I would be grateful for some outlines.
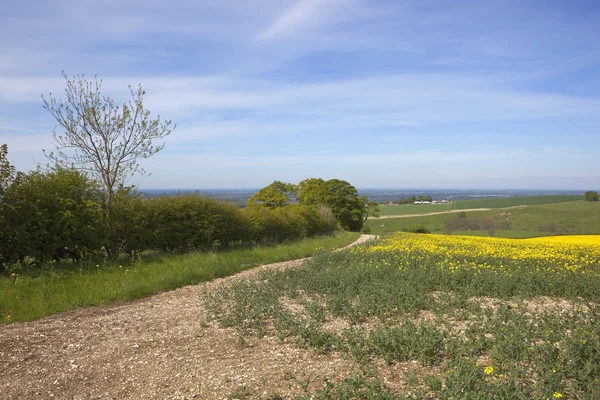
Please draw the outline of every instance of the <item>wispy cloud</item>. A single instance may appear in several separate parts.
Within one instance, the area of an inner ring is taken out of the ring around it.
[[[65,86],[60,71],[104,78],[104,92],[125,101],[128,85],[141,83],[147,91],[146,104],[151,111],[179,123],[161,156],[152,159],[148,169],[166,171],[181,178],[140,182],[153,186],[190,180],[189,186],[225,186],[259,178],[268,183],[270,171],[277,170],[278,178],[339,174],[369,187],[366,170],[407,171],[425,182],[444,181],[462,183],[479,173],[507,182],[529,169],[529,176],[542,176],[546,167],[548,176],[560,177],[560,167],[570,176],[600,178],[599,174],[584,167],[600,144],[600,56],[598,7],[576,3],[542,3],[516,0],[500,3],[474,1],[298,0],[226,0],[206,2],[144,0],[83,1],[53,4],[27,0],[7,4],[0,19],[0,140],[9,143],[11,157],[20,169],[30,168],[35,147],[47,147],[54,122],[41,106],[40,94],[51,92],[60,97]],[[398,175],[383,173],[377,185],[392,185]],[[210,170],[205,180],[198,180],[202,170]],[[246,162],[262,167],[243,168]],[[421,164],[421,173],[410,169]],[[519,162],[510,162],[511,153]],[[488,160],[485,167],[474,167]]]
[[[316,28],[330,20],[334,16],[333,11],[338,10],[343,3],[338,0],[298,0],[288,9],[281,14],[277,16],[276,20],[263,32],[258,37],[259,40],[273,40],[291,35],[298,31],[306,31]],[[345,6],[351,6],[352,1],[349,1]]]

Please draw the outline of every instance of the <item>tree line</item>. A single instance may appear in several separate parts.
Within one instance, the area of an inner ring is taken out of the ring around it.
[[[196,193],[148,198],[133,188],[121,187],[112,193],[110,223],[105,212],[106,196],[100,185],[94,180],[77,170],[58,166],[46,171],[40,169],[26,173],[15,172],[4,156],[1,170],[3,174],[0,186],[0,223],[3,228],[0,232],[0,270],[13,270],[44,267],[66,259],[90,264],[125,255],[135,257],[148,249],[166,252],[198,250],[213,250],[226,247],[276,243],[318,235],[330,234],[338,228],[338,222],[332,210],[324,204],[291,204],[274,208],[258,205],[248,206],[241,209],[234,204],[219,201]],[[6,145],[1,154],[6,155]]]

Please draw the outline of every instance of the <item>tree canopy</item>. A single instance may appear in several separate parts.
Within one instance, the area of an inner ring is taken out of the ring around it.
[[[247,204],[248,206],[255,205],[273,208],[283,206],[289,203],[290,199],[290,195],[294,195],[298,192],[296,186],[292,184],[279,181],[274,181],[274,182],[260,190],[248,199]]]
[[[331,208],[338,221],[343,228],[352,231],[359,231],[370,214],[376,215],[379,206],[374,202],[368,202],[366,196],[359,197],[356,188],[349,183],[345,181],[337,179],[333,179],[326,181],[320,178],[309,178],[299,183],[298,198],[299,202],[306,205],[323,204]]]
[[[587,191],[584,195],[585,200],[588,201],[599,201],[600,196],[599,195],[597,192],[593,191]]]

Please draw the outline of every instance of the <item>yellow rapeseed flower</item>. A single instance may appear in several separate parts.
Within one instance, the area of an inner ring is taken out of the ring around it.
[[[558,392],[554,392],[553,397],[558,398],[556,399],[561,398],[564,396],[562,394]]]
[[[492,366],[488,366],[484,369],[484,373],[489,375],[493,373],[494,370]]]
[[[600,235],[574,236],[565,236],[546,238],[524,239],[512,239],[442,235],[422,235],[406,233],[400,233],[380,240],[376,245],[365,248],[356,248],[355,253],[387,253],[395,256],[397,269],[401,269],[420,264],[425,260],[432,260],[440,269],[452,274],[467,271],[478,274],[484,271],[510,276],[517,270],[527,269],[533,273],[574,274],[593,276],[600,276]],[[373,264],[375,266],[390,265],[386,259]]]

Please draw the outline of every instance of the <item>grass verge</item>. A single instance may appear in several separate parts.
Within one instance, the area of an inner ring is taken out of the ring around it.
[[[0,276],[0,323],[35,320],[45,316],[81,307],[100,305],[120,300],[134,299],[192,284],[230,275],[259,265],[307,257],[348,244],[357,239],[360,234],[348,232],[341,232],[331,236],[314,238],[273,246],[215,252],[197,252],[180,255],[164,255],[147,262],[139,262],[132,265],[119,264],[84,268],[73,270],[47,270],[34,276],[22,275]]]

